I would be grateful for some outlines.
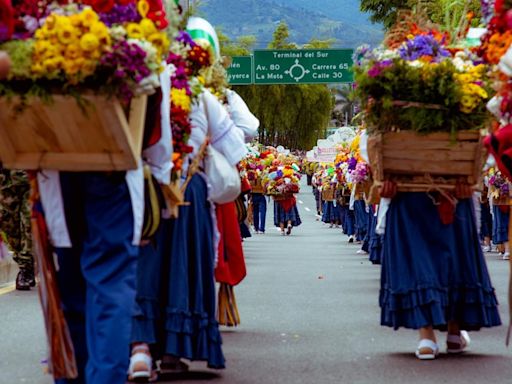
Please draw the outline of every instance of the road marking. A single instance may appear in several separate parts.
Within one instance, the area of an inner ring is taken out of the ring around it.
[[[14,291],[15,289],[15,284],[12,284],[0,289],[0,296]]]
[[[312,211],[311,210],[311,209],[307,207],[303,208],[308,212]]]

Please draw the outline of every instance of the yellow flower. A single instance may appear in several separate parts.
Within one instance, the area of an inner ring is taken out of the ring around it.
[[[92,8],[85,8],[79,15],[83,26],[88,27],[99,21],[99,17],[96,13]]]
[[[158,32],[158,31],[152,20],[145,18],[143,19],[142,19],[139,25],[143,32],[145,37],[148,37]]]
[[[93,74],[96,68],[97,64],[95,61],[90,60],[86,60],[83,64],[81,68],[81,72],[84,76],[88,76]]]
[[[101,45],[109,45],[111,44],[111,40],[109,32],[109,30],[105,24],[99,22],[93,24],[90,29],[90,33],[94,34],[98,39]]]
[[[60,43],[66,45],[70,44],[76,40],[77,32],[77,30],[70,24],[66,24],[58,28],[57,36]]]
[[[101,51],[99,50],[95,50],[93,51],[87,52],[83,52],[83,54],[82,54],[85,59],[94,60],[98,60],[101,56]]]
[[[68,45],[65,52],[65,56],[67,59],[74,60],[78,58],[80,56],[81,52],[80,48],[78,44],[71,44],[69,45]]]
[[[44,73],[44,69],[43,65],[39,62],[34,62],[31,68],[31,72],[37,77],[38,77]]]
[[[99,48],[100,42],[97,36],[91,33],[86,33],[81,37],[80,42],[80,48],[85,51],[88,52],[94,51]]]
[[[38,56],[42,56],[46,54],[47,51],[51,46],[49,42],[45,40],[37,40],[34,46],[34,54]]]
[[[149,36],[148,40],[151,44],[155,46],[159,52],[159,55],[163,55],[165,53],[169,50],[170,43],[166,35],[162,33],[156,33]]]
[[[42,64],[44,68],[44,71],[50,75],[54,75],[55,74],[61,69],[61,65],[63,64],[63,60],[64,59],[60,60],[57,58],[52,58],[44,61]]]
[[[50,59],[52,58],[60,55],[60,49],[55,45],[48,45],[48,46],[45,52],[42,56],[44,60]]]
[[[189,112],[190,112],[191,106],[191,101],[190,97],[186,94],[186,90],[184,89],[179,89],[173,88],[171,91],[171,97],[172,103],[176,106],[181,107],[184,111]]]
[[[77,75],[81,68],[76,61],[72,60],[67,60],[64,64],[64,71],[65,71],[67,75],[72,76]]]
[[[138,39],[142,39],[144,38],[144,34],[142,29],[140,25],[135,23],[129,23],[126,27],[126,31],[129,38]]]
[[[148,1],[144,0],[140,0],[137,4],[137,9],[142,18],[146,18],[147,15],[150,9],[150,7]]]
[[[54,14],[50,14],[46,19],[43,28],[44,28],[48,31],[50,31],[54,29],[56,25],[57,19],[55,15]]]
[[[79,14],[73,14],[69,16],[68,16],[70,20],[72,26],[76,28],[76,27],[80,27],[82,23],[82,20]]]

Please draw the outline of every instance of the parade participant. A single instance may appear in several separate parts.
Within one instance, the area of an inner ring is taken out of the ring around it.
[[[483,243],[483,252],[492,252],[492,238],[493,218],[491,213],[490,202],[488,196],[488,191],[486,187],[481,194],[480,200],[481,214],[480,238]]]
[[[16,289],[23,291],[28,290],[35,285],[34,261],[32,241],[30,203],[29,204],[30,191],[30,185],[27,174],[23,171],[9,170],[2,169],[0,172],[0,184],[1,188],[0,197],[0,229],[5,236],[6,243],[13,253],[13,258],[20,269],[16,279]]]
[[[326,177],[327,181],[323,184],[322,191],[323,209],[322,222],[330,224],[330,228],[334,227],[339,228],[340,221],[340,217],[339,210],[337,206],[336,195],[336,188],[337,182],[331,182],[331,177]]]
[[[419,330],[420,341],[416,353],[417,358],[423,360],[435,359],[439,352],[434,329],[447,331],[447,353],[460,353],[469,345],[469,338],[466,331],[476,331],[484,327],[493,327],[501,324],[496,298],[478,239],[472,199],[472,189],[467,185],[458,183],[454,195],[435,193],[396,193],[396,184],[386,181],[381,191],[381,198],[393,198],[387,214],[383,254],[380,299],[382,325],[392,327],[396,330],[402,327]]]
[[[263,188],[261,185],[261,179],[257,184],[252,186],[251,199],[252,203],[254,227],[256,234],[265,234],[266,215],[267,207],[267,201],[265,196],[263,193]]]
[[[194,99],[188,116],[191,126],[190,138],[187,143],[191,150],[182,168],[185,205],[179,207],[179,215],[164,226],[158,250],[161,258],[153,270],[146,270],[144,276],[154,276],[150,286],[141,282],[142,288],[137,297],[138,311],[134,319],[134,326],[130,376],[148,380],[152,377],[152,362],[150,346],[160,346],[166,365],[178,370],[186,369],[180,359],[207,361],[209,368],[224,369],[225,363],[221,347],[222,342],[216,317],[214,269],[216,256],[216,235],[213,206],[208,197],[208,176],[192,165],[196,163],[202,168],[201,153],[208,141],[234,167],[247,153],[242,133],[230,118],[225,108],[211,92],[203,88]],[[190,34],[182,33],[180,39],[182,43],[193,48],[195,57],[203,57],[202,49],[208,51],[206,63],[214,57],[218,57],[219,47],[215,31],[204,19],[190,18],[188,26]],[[206,45],[203,49],[196,41]]]
[[[274,225],[281,229],[281,235],[283,236],[291,234],[293,227],[297,227],[302,224],[296,203],[296,198],[292,195],[284,195],[274,199]]]
[[[509,224],[510,206],[506,205],[502,205],[494,204],[492,197],[491,201],[493,216],[493,241],[497,246],[498,251],[503,260],[508,260],[510,255],[508,248],[508,230]]]

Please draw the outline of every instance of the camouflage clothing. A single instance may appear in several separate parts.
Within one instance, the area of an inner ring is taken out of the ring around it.
[[[1,168],[0,173],[0,229],[8,246],[14,252],[14,261],[22,268],[33,272],[34,266],[34,262],[32,248],[31,217],[29,201],[30,193],[30,185],[27,175],[24,171],[6,170]]]

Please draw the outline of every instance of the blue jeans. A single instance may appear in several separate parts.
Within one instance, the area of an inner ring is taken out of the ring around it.
[[[254,193],[252,194],[253,212],[253,216],[254,226],[256,231],[265,232],[266,213],[267,209],[267,204],[266,197],[262,194]]]
[[[131,324],[135,300],[135,289],[138,248],[132,245],[133,237],[133,215],[130,197],[123,173],[61,173],[61,184],[67,223],[73,246],[72,248],[56,248],[59,265],[57,278],[61,295],[62,305],[72,338],[78,365],[79,377],[74,380],[55,380],[59,384],[125,384],[128,366],[130,349]]]

